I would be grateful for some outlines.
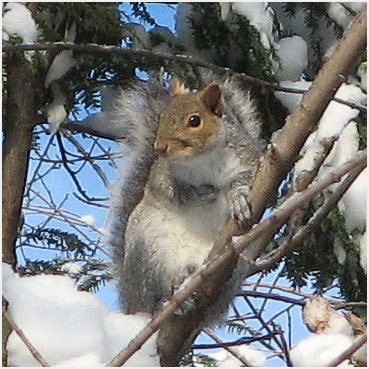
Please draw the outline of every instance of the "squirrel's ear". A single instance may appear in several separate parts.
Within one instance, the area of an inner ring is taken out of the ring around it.
[[[183,88],[179,79],[177,76],[173,76],[171,80],[171,88],[170,95],[173,97],[179,95],[181,95],[183,91]]]
[[[202,91],[201,95],[201,99],[209,109],[212,112],[218,116],[221,117],[223,113],[223,104],[222,95],[218,84],[216,83],[211,83]]]

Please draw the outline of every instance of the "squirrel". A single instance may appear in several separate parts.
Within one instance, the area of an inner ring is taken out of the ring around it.
[[[137,192],[137,186],[131,181],[113,197],[115,203],[119,200],[119,193],[124,197],[114,214],[120,219],[120,237],[116,237],[119,227],[115,227],[114,246],[116,270],[122,292],[122,302],[126,313],[144,312],[153,314],[160,309],[182,283],[204,264],[212,248],[218,233],[230,216],[240,223],[247,223],[251,217],[249,198],[250,188],[264,146],[260,136],[260,121],[249,92],[238,87],[235,79],[229,77],[219,82],[210,82],[200,91],[187,91],[177,78],[173,76],[170,97],[163,102],[162,95],[155,93],[161,103],[160,108],[149,112],[151,121],[150,134],[135,145],[147,145],[142,151],[147,153],[154,149],[157,155],[153,160],[145,162],[144,190],[136,206],[132,206],[130,191]],[[145,100],[141,90],[132,89],[127,93],[122,92],[122,99],[127,109],[127,101],[132,102],[130,108],[135,119],[139,120],[139,114],[146,115],[145,111],[134,110],[132,100]],[[155,99],[143,107],[148,108],[155,104]],[[130,215],[118,214],[127,210],[127,201]],[[226,305],[230,302],[231,296],[227,294]]]

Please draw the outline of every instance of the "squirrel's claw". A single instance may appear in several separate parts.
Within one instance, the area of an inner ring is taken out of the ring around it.
[[[246,224],[250,221],[251,217],[251,208],[250,203],[248,199],[250,191],[250,187],[246,185],[242,185],[234,188],[231,192],[229,197],[231,205],[230,207],[231,211],[231,215],[233,219],[242,224]]]

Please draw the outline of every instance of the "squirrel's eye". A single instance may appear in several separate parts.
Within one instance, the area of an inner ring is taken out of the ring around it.
[[[188,126],[191,127],[195,128],[200,126],[201,122],[201,120],[200,116],[196,115],[192,115],[189,119],[188,122]]]

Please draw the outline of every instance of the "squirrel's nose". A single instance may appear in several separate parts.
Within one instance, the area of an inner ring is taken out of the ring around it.
[[[154,145],[154,149],[160,153],[162,154],[166,154],[168,152],[169,146],[167,142],[163,140],[157,140]]]

